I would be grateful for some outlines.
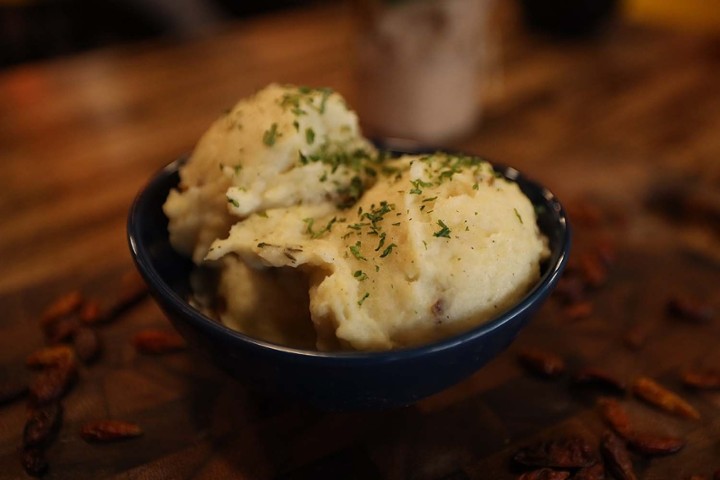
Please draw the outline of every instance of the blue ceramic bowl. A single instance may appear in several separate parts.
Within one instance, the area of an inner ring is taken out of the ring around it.
[[[172,249],[168,241],[167,220],[161,208],[169,191],[178,184],[181,160],[169,165],[156,174],[136,198],[129,215],[128,234],[131,252],[138,269],[147,282],[155,299],[177,329],[188,341],[210,357],[218,366],[250,387],[275,395],[302,401],[323,409],[337,410],[376,409],[407,405],[446,388],[469,376],[507,347],[553,289],[566,263],[571,241],[569,226],[562,206],[551,192],[511,168],[495,166],[496,170],[516,182],[537,208],[539,227],[548,238],[551,256],[542,266],[541,278],[531,291],[512,308],[496,318],[465,333],[422,347],[375,353],[341,352],[332,353],[293,349],[252,338],[229,328],[195,310],[186,300],[191,293],[189,279],[193,264]]]

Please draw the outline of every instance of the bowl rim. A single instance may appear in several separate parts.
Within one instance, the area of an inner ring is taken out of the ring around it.
[[[567,262],[570,251],[572,234],[565,210],[555,194],[539,183],[529,178],[512,167],[505,166],[480,157],[511,181],[520,180],[538,190],[547,203],[553,208],[560,230],[560,238],[558,252],[551,252],[547,269],[533,287],[514,306],[495,317],[467,331],[428,344],[385,351],[315,351],[285,346],[255,338],[227,326],[195,309],[167,284],[163,280],[153,264],[147,247],[139,239],[142,226],[139,221],[141,206],[146,204],[151,194],[160,188],[187,160],[189,156],[182,156],[155,172],[134,198],[127,220],[127,238],[132,257],[139,271],[152,288],[184,316],[199,327],[212,330],[216,334],[228,336],[252,348],[308,360],[335,360],[353,363],[358,362],[388,363],[401,359],[413,358],[442,352],[464,344],[470,343],[519,318],[538,301],[543,299],[559,278]]]

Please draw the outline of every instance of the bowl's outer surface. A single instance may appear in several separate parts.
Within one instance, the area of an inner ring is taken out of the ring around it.
[[[499,317],[459,336],[423,347],[380,353],[327,353],[295,350],[257,340],[230,329],[195,310],[185,301],[191,293],[189,278],[194,264],[173,250],[168,240],[167,219],[161,208],[170,190],[178,185],[180,160],[168,166],[157,174],[135,200],[128,221],[128,234],[132,255],[140,272],[148,283],[155,299],[180,333],[192,344],[208,355],[220,367],[252,388],[306,402],[324,409],[346,410],[365,408],[385,408],[409,404],[452,385],[469,376],[507,347],[549,294],[556,283],[566,263],[571,241],[570,229],[562,206],[549,191],[522,176],[515,169],[495,166],[497,170],[516,182],[537,208],[539,227],[548,238],[552,257],[544,263],[540,282],[516,306]]]

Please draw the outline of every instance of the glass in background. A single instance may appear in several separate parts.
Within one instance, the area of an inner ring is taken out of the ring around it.
[[[373,137],[407,139],[425,143],[440,143],[467,134],[476,126],[481,114],[481,90],[486,79],[486,68],[492,46],[488,28],[488,18],[493,2],[489,0],[356,0],[357,29],[355,50],[357,75],[357,110],[367,133]]]

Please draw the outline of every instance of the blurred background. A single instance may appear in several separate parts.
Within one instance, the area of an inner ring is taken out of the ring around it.
[[[322,0],[106,0],[98,2],[91,0],[0,0],[0,68],[35,60],[61,56],[106,46],[162,37],[181,39],[193,38],[205,35],[236,19],[283,9],[309,6]]]
[[[89,0],[0,0],[0,69],[36,60],[68,55],[97,48],[157,38],[181,39],[196,38],[210,33],[237,19],[283,9],[301,8],[320,3],[329,3],[334,0],[107,0],[100,2]],[[532,29],[557,35],[575,37],[590,34],[602,28],[610,18],[621,15],[630,20],[683,29],[720,31],[720,0],[515,0],[525,24]],[[511,4],[510,0],[500,0]]]

